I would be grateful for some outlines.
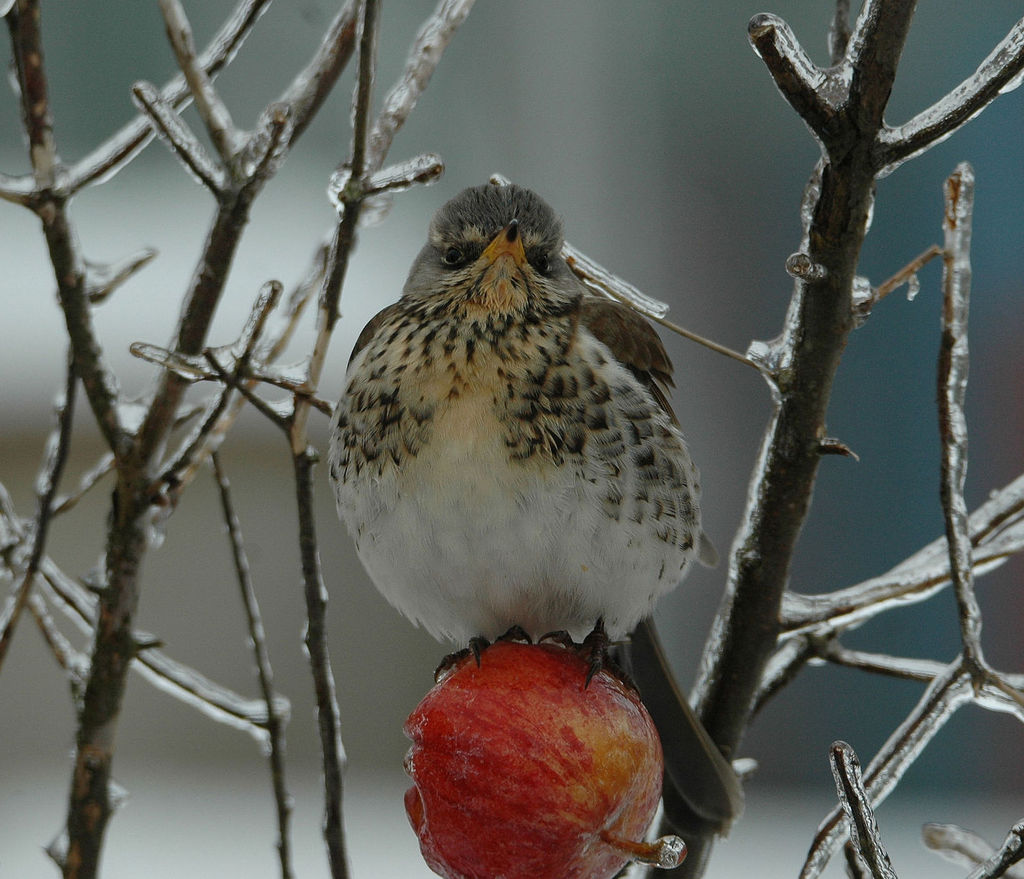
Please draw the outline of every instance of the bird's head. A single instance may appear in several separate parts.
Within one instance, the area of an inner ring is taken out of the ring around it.
[[[407,297],[442,297],[470,312],[475,310],[502,314],[521,313],[533,306],[563,304],[567,297],[579,296],[578,285],[560,254],[563,241],[561,222],[551,208],[532,191],[515,185],[486,184],[464,190],[438,210],[430,224],[427,243],[416,258],[403,291]]]

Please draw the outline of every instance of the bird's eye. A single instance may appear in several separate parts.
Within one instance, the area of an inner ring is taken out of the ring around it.
[[[452,267],[456,267],[460,265],[464,262],[464,254],[462,250],[455,246],[447,248],[442,256],[442,262],[447,266]]]
[[[533,265],[536,271],[544,275],[548,274],[551,268],[551,262],[548,256],[542,253],[538,253],[532,257],[530,261]]]

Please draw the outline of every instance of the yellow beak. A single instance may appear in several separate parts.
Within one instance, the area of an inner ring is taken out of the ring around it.
[[[513,219],[504,229],[499,232],[483,251],[480,258],[489,264],[493,264],[502,256],[510,256],[517,267],[522,267],[527,261],[519,229],[518,220]]]

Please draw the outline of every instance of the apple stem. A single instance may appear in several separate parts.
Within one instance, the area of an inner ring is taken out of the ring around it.
[[[687,851],[685,842],[678,836],[668,835],[651,842],[625,840],[617,837],[606,830],[600,833],[601,840],[636,861],[663,869],[672,869],[679,866],[686,857]]]

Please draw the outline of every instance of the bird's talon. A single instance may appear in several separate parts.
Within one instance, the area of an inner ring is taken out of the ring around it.
[[[518,625],[512,625],[506,632],[499,636],[496,640],[501,641],[509,641],[529,644],[533,644],[533,640],[526,630]]]
[[[580,646],[572,638],[568,631],[563,629],[548,632],[541,636],[538,643],[553,643],[568,649],[577,650]]]
[[[480,666],[482,653],[489,647],[491,642],[487,639],[481,636],[477,636],[470,639],[468,648],[468,652],[472,654],[479,669]]]

